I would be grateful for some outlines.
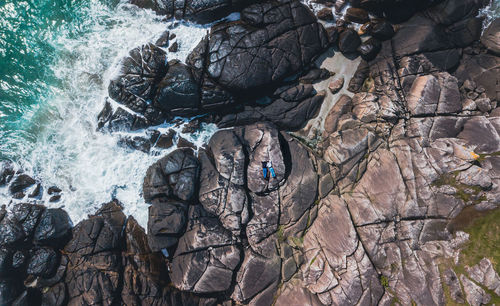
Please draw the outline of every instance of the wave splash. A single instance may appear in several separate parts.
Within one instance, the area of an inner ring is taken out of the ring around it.
[[[125,214],[133,215],[143,227],[147,221],[147,207],[142,198],[142,182],[148,167],[160,157],[157,151],[148,154],[118,145],[119,135],[97,132],[97,115],[103,107],[109,81],[120,66],[120,59],[127,55],[129,50],[141,44],[155,41],[170,26],[171,32],[176,34],[179,45],[179,52],[168,54],[168,60],[177,59],[184,61],[188,54],[205,35],[208,27],[182,22],[167,22],[152,12],[122,3],[113,8],[96,1],[91,1],[84,14],[85,18],[74,26],[88,28],[82,35],[76,35],[65,28],[48,43],[57,50],[57,58],[50,67],[58,82],[47,85],[47,94],[39,103],[35,112],[21,119],[28,127],[30,141],[13,138],[11,143],[17,143],[14,151],[8,144],[3,146],[1,154],[15,160],[19,166],[41,181],[45,191],[54,184],[63,190],[61,202],[45,204],[51,207],[64,207],[76,223],[95,211],[100,205],[114,197],[123,202]],[[199,133],[182,136],[199,145],[207,141],[216,129],[214,125],[206,125]],[[7,202],[5,191],[0,191],[0,201]],[[132,135],[145,132],[140,130]]]

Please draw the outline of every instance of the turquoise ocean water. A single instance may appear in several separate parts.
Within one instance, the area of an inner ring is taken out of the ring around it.
[[[142,200],[141,193],[142,178],[148,168],[159,156],[131,150],[117,145],[119,136],[96,132],[96,116],[104,104],[109,80],[120,68],[120,61],[132,48],[148,42],[153,42],[172,24],[151,12],[114,0],[0,0],[0,159],[14,160],[18,166],[42,181],[45,188],[55,185],[63,190],[62,201],[49,205],[66,207],[75,222],[94,212],[99,205],[115,196],[123,202],[126,212],[137,217],[141,223],[146,222],[147,206]],[[206,33],[207,27],[180,22],[171,31],[177,35],[181,51],[169,56],[169,60],[175,58],[183,60]],[[201,143],[213,133],[215,127],[208,127],[202,134],[190,136]],[[0,204],[8,204],[5,187],[0,193]]]

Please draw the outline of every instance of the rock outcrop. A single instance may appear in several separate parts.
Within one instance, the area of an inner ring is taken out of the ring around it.
[[[326,32],[309,9],[297,0],[276,0],[248,5],[241,11],[241,19],[237,21],[223,21],[212,26],[211,31],[190,54],[186,64],[176,61],[167,62],[167,53],[153,43],[133,49],[127,58],[123,59],[123,69],[112,81],[109,87],[109,94],[112,99],[125,106],[114,109],[108,103],[99,116],[100,127],[108,126],[111,131],[138,129],[158,124],[175,116],[185,116],[216,111],[223,114],[231,114],[229,118],[223,118],[223,125],[240,125],[243,117],[244,124],[266,120],[287,128],[296,129],[317,113],[322,95],[300,85],[289,86],[285,79],[308,71],[313,60],[325,50],[329,44]],[[262,99],[271,99],[265,106],[261,106]],[[199,1],[208,6],[215,4],[209,1]],[[221,8],[227,4],[217,3]],[[284,112],[289,113],[288,117],[283,117]],[[228,7],[233,7],[229,0]]]

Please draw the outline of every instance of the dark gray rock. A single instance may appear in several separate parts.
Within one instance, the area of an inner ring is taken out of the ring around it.
[[[36,182],[33,178],[26,174],[19,174],[13,178],[9,186],[9,191],[11,194],[15,194],[24,190],[34,185]]]
[[[198,82],[193,76],[190,68],[184,64],[176,60],[168,62],[168,71],[158,85],[158,91],[155,97],[155,106],[166,112],[170,112],[176,115],[186,115],[190,113],[196,113],[200,102]]]
[[[491,52],[499,56],[500,56],[500,18],[498,18],[491,22],[491,23],[486,29],[482,35],[481,38],[481,43],[487,47],[490,52]]]
[[[241,13],[241,22],[222,23],[213,27],[209,36],[197,46],[188,59],[188,64],[201,72],[206,71],[207,76],[231,92],[256,94],[254,89],[268,87],[301,70],[326,48],[328,42],[325,31],[310,10],[298,1],[292,0],[281,0],[254,4],[244,9]]]
[[[110,83],[108,88],[109,96],[116,101],[124,105],[134,111],[145,115],[148,120],[155,123],[161,117],[158,112],[148,113],[148,102],[154,98],[158,82],[162,79],[167,71],[168,65],[166,62],[166,53],[161,49],[152,44],[148,44],[134,49],[129,52],[129,56],[123,59],[122,63],[122,67],[119,73]]]
[[[252,124],[256,122],[270,121],[281,129],[288,130],[298,130],[310,119],[316,116],[326,95],[324,91],[316,94],[314,88],[309,84],[299,84],[299,85],[277,90],[275,99],[271,104],[264,106],[245,106],[241,112],[233,114],[229,114],[222,117],[217,126],[224,127],[238,126]]]
[[[184,232],[187,221],[187,215],[188,205],[179,201],[155,199],[149,208],[148,229],[148,243],[152,251],[159,251],[171,247],[176,244],[179,238]]]
[[[217,219],[209,216],[198,206],[191,206],[189,216],[190,222],[185,234],[180,238],[179,243],[172,261],[172,266],[170,275],[173,283],[176,287],[182,290],[188,290],[197,293],[210,293],[226,291],[231,287],[234,271],[240,261],[240,250],[234,243],[231,233],[220,226]]]
[[[361,40],[358,34],[355,30],[351,29],[346,29],[340,33],[338,42],[339,50],[344,54],[351,54],[356,53],[358,48],[361,44]]]
[[[40,243],[40,244],[56,246],[63,245],[70,238],[72,225],[71,219],[70,219],[68,214],[63,209],[57,208],[59,209],[47,209],[41,214],[39,223],[34,233],[34,241]]]
[[[11,162],[5,160],[0,162],[0,186],[10,182],[10,181],[15,173],[14,166],[15,165]]]
[[[253,2],[246,0],[183,0],[174,2],[167,0],[130,0],[131,3],[143,8],[153,9],[156,13],[170,17],[174,17],[178,19],[184,19],[194,21],[200,23],[206,23],[215,21],[225,16],[234,11],[236,11]]]
[[[54,273],[58,263],[59,258],[57,253],[51,248],[44,247],[35,249],[31,254],[27,267],[27,273],[35,276],[50,277]]]

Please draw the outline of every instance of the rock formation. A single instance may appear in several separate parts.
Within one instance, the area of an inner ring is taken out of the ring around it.
[[[7,162],[0,163],[0,183],[16,201],[0,211],[0,305],[342,305],[440,305],[451,303],[479,305],[498,300],[500,289],[498,262],[488,256],[459,270],[455,266],[464,264],[463,249],[470,235],[453,227],[465,217],[497,212],[500,201],[500,71],[498,18],[483,32],[478,10],[486,4],[478,0],[407,1],[351,0],[345,16],[326,29],[305,5],[295,0],[247,1],[137,1],[132,2],[170,16],[203,22],[216,19],[229,12],[240,11],[241,20],[218,22],[185,62],[169,61],[167,52],[153,43],[133,49],[123,61],[123,68],[109,86],[109,97],[122,105],[114,110],[109,101],[99,116],[99,126],[111,131],[140,129],[180,116],[211,113],[186,127],[186,132],[197,130],[202,121],[218,123],[219,129],[205,146],[197,150],[181,145],[149,167],[143,182],[143,198],[150,205],[147,234],[132,216],[126,217],[118,200],[104,204],[97,212],[74,226],[65,211],[26,202],[45,193],[37,181]],[[352,79],[315,67],[314,61],[328,48],[346,54],[345,61],[361,56],[361,61]],[[147,151],[152,144],[173,145],[172,136],[153,134],[149,139],[124,139],[129,146]],[[321,9],[343,8],[346,1],[315,1]],[[317,116],[317,131],[305,123]],[[267,161],[271,162],[274,174],[263,172]],[[54,186],[46,191],[49,196],[60,195]],[[335,101],[325,110],[324,101],[335,97]]]

